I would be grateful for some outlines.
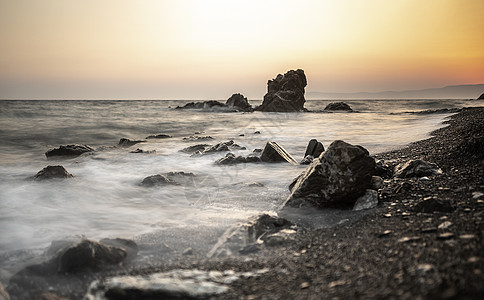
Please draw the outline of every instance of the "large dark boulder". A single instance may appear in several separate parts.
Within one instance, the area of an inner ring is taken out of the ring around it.
[[[311,139],[309,142],[304,155],[304,159],[301,162],[301,164],[310,164],[314,159],[315,158],[320,156],[324,151],[324,147],[322,143],[317,141],[316,139]]]
[[[58,148],[56,148],[49,150],[45,153],[46,157],[49,158],[54,156],[75,157],[80,155],[84,153],[96,151],[88,145],[84,145],[72,144],[70,145],[62,145]]]
[[[375,162],[366,149],[362,147],[349,144],[343,141],[337,140],[332,143],[328,148],[320,157],[315,159],[297,179],[285,204],[285,205],[297,207],[302,205],[306,206],[323,207],[335,207],[352,206],[359,197],[365,194],[366,190],[371,188],[371,180],[374,172]]]
[[[275,78],[268,81],[268,91],[264,97],[263,102],[256,110],[266,112],[296,112],[305,111],[304,106],[305,100],[304,96],[305,92],[305,88],[307,84],[307,80],[303,70],[299,69],[295,71],[291,70],[284,74],[285,75],[280,74]]]
[[[38,181],[52,179],[59,179],[70,178],[74,177],[72,174],[68,173],[66,169],[62,166],[58,165],[59,166],[48,166],[44,168],[36,174],[33,178],[33,179]]]
[[[484,93],[480,95],[477,99],[479,100],[483,100],[484,98]]]
[[[249,104],[248,99],[241,94],[239,93],[235,93],[237,94],[234,94],[227,100],[225,104],[229,107],[234,108],[240,111],[251,112],[253,111],[253,107]]]
[[[327,111],[352,111],[352,108],[347,104],[343,102],[332,102],[334,103],[329,103],[325,108],[324,110]]]
[[[295,165],[298,165],[297,161],[281,146],[276,142],[267,142],[267,143],[264,149],[261,154],[260,159],[263,162],[277,163],[278,162],[288,162]]]

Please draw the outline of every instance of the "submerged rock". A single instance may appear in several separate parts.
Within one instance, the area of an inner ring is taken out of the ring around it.
[[[198,144],[196,145],[190,146],[185,148],[181,150],[178,151],[181,152],[187,153],[191,154],[194,153],[198,151],[203,152],[207,147],[211,147],[211,145],[207,144]]]
[[[170,172],[162,174],[164,176],[170,180],[178,184],[189,185],[190,185],[194,184],[194,180],[198,177],[196,174],[189,172],[177,171],[175,172]]]
[[[171,138],[172,136],[165,134],[160,134],[156,135],[151,135],[146,137],[145,139],[162,139]]]
[[[88,145],[84,145],[72,144],[70,145],[62,145],[58,148],[53,149],[49,150],[44,154],[47,158],[55,156],[75,157],[80,155],[84,153],[96,151]]]
[[[246,157],[242,156],[238,156],[232,153],[227,153],[226,156],[216,161],[215,164],[222,165],[230,165],[242,163],[254,163],[261,162],[260,158],[256,156],[250,156],[250,155]]]
[[[234,108],[238,110],[248,112],[252,112],[253,110],[252,106],[249,103],[246,97],[239,93],[235,93],[237,94],[234,94],[227,100],[225,104],[229,107]]]
[[[138,140],[132,140],[125,138],[121,138],[118,144],[118,147],[130,147],[136,144],[145,142],[146,141]]]
[[[136,149],[136,150],[129,152],[132,153],[137,153],[148,154],[152,154],[156,152],[156,150],[143,150],[139,148]]]
[[[281,146],[276,142],[267,142],[267,143],[264,149],[261,154],[260,159],[263,162],[269,162],[273,163],[282,162],[288,162],[294,165],[298,165],[297,161]]]
[[[334,103],[329,103],[325,108],[324,110],[327,111],[352,111],[352,108],[347,104],[343,102],[332,102]]]
[[[57,166],[48,166],[44,168],[36,174],[33,178],[33,179],[38,181],[52,179],[59,179],[70,178],[74,177],[72,174],[68,173],[66,169],[63,166],[59,165]]]
[[[337,206],[345,206],[354,205],[356,199],[364,194],[371,186],[371,180],[374,172],[375,162],[366,149],[362,147],[349,144],[343,141],[337,141],[333,142],[324,153],[320,157],[315,159],[297,179],[292,189],[291,194],[284,205],[293,206],[307,205],[316,207]]]
[[[145,178],[142,181],[139,185],[145,187],[163,186],[168,185],[178,185],[178,183],[170,179],[163,175],[158,174],[156,175],[152,175]]]
[[[256,110],[266,112],[299,112],[305,110],[304,106],[305,100],[304,95],[307,82],[306,77],[303,70],[299,69],[295,71],[291,70],[284,74],[278,74],[276,78],[268,81],[267,86],[268,91],[264,97],[263,102]]]
[[[422,160],[411,160],[404,163],[400,164],[395,167],[395,171],[394,176],[400,178],[404,178],[419,177],[442,174],[442,170],[436,165],[432,163],[426,162]]]

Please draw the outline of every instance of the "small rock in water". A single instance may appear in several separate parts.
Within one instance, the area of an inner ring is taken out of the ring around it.
[[[395,167],[395,172],[394,176],[400,178],[422,177],[442,174],[442,170],[436,165],[432,163],[426,162],[422,160],[411,160],[404,163],[400,164]]]
[[[156,175],[149,176],[143,179],[143,180],[140,184],[140,186],[147,187],[161,186],[170,185],[178,185],[178,183],[174,181],[170,180],[170,179],[163,175],[158,174]]]
[[[329,103],[325,108],[324,110],[327,111],[352,111],[352,108],[347,104],[343,102],[332,102],[334,103]]]
[[[186,137],[182,139],[185,141],[196,141],[209,140],[213,140],[214,138],[210,136],[189,136],[191,137]]]
[[[305,152],[304,157],[306,157],[309,155],[310,155],[314,158],[319,157],[324,151],[325,150],[323,144],[315,139],[311,139],[309,142]]]
[[[118,147],[130,147],[136,144],[145,142],[146,141],[138,140],[132,140],[125,138],[121,138],[118,144]]]
[[[364,195],[358,198],[355,203],[353,209],[354,211],[358,211],[368,209],[375,208],[378,204],[378,194],[375,190],[369,189],[367,189]]]
[[[178,152],[182,152],[192,154],[198,151],[203,152],[206,148],[212,146],[208,144],[198,144],[196,145],[190,146],[183,149]]]
[[[33,178],[34,180],[38,181],[52,179],[59,179],[70,178],[74,177],[72,174],[68,173],[66,169],[63,166],[59,165],[57,166],[48,166],[43,169],[36,174]]]
[[[162,139],[171,138],[172,136],[165,134],[160,134],[156,135],[151,135],[146,137],[145,139]]]
[[[248,99],[241,94],[239,93],[235,93],[237,94],[234,94],[227,100],[225,104],[229,107],[237,109],[238,111],[251,112],[253,111],[253,107],[249,104]]]
[[[46,152],[45,155],[48,158],[55,156],[74,157],[81,155],[81,154],[95,151],[94,149],[87,145],[81,145],[73,144],[71,145],[62,145],[58,148],[52,149]]]
[[[138,153],[147,154],[151,154],[157,152],[154,150],[143,150],[139,148],[136,149],[136,150],[129,152],[132,153]]]
[[[260,160],[264,162],[269,162],[273,163],[282,162],[288,162],[294,165],[298,165],[297,161],[281,146],[277,143],[275,142],[267,142],[267,143],[261,155]]]

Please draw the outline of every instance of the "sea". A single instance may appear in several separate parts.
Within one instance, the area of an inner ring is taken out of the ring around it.
[[[0,101],[0,279],[9,277],[14,271],[13,264],[25,258],[25,253],[41,253],[55,240],[83,237],[94,239],[122,237],[135,240],[141,246],[140,256],[153,257],[154,249],[165,249],[168,255],[177,255],[190,248],[203,254],[210,250],[224,231],[234,225],[262,212],[275,213],[289,194],[288,186],[307,166],[282,163],[253,163],[233,165],[216,165],[215,161],[225,156],[226,152],[194,157],[179,150],[195,144],[214,144],[232,140],[246,149],[231,151],[237,155],[249,156],[256,149],[263,149],[267,141],[276,141],[297,160],[302,160],[309,140],[316,138],[326,147],[334,140],[342,140],[365,147],[371,155],[403,147],[409,143],[429,137],[432,131],[444,126],[443,121],[452,114],[452,110],[472,106],[484,106],[484,100],[423,100],[345,100],[355,112],[323,112],[324,107],[331,101],[323,100],[306,101],[305,107],[311,112],[298,113],[230,112],[198,109],[186,110],[174,109],[191,101],[142,100],[136,101],[96,100],[76,101],[72,100]],[[146,188],[139,185],[145,177],[166,172],[191,172],[199,178],[194,184]],[[47,159],[44,153],[50,149],[69,144],[86,144],[104,150],[70,159],[53,158]],[[66,180],[32,181],[31,177],[48,165],[61,165],[76,177]],[[332,226],[352,216],[333,217],[337,212],[319,212],[316,226]],[[146,141],[127,148],[115,147],[121,138]],[[166,134],[172,137],[164,139],[145,139],[148,135]],[[130,153],[138,148],[151,153]],[[210,135],[211,140],[196,140]],[[251,101],[254,106],[261,101]]]

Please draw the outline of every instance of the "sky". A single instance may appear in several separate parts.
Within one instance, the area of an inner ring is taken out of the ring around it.
[[[263,99],[268,79],[292,69],[304,69],[308,80],[307,91],[334,92],[349,92],[418,89],[460,84],[484,84],[484,0],[337,0],[134,0],[0,0],[0,99],[226,99],[235,92],[242,93],[250,99]]]

